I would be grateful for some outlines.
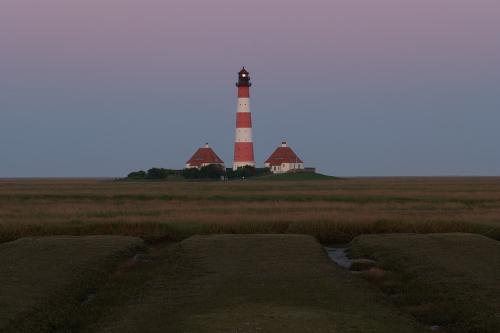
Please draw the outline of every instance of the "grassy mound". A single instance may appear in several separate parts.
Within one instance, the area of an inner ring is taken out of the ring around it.
[[[78,308],[92,290],[96,288],[100,281],[106,277],[108,272],[113,269],[119,260],[142,245],[142,241],[137,238],[109,236],[75,237],[62,236],[33,239],[26,238],[0,245],[0,332],[51,332],[58,331],[66,325],[66,317]]]
[[[296,181],[317,180],[331,180],[338,179],[337,177],[325,175],[317,173],[286,173],[282,174],[275,174],[252,178],[254,180],[280,180],[293,181],[298,180]]]
[[[107,303],[102,299],[97,300],[107,312],[99,322],[95,322],[88,328],[89,332],[278,332],[399,332],[424,332],[413,319],[400,315],[398,311],[382,301],[383,295],[371,287],[368,283],[331,263],[320,245],[312,237],[295,235],[217,235],[213,236],[196,236],[188,239],[173,248],[161,251],[152,260],[153,269],[144,275],[148,277],[147,283],[139,287],[135,281],[125,288],[132,297],[126,302],[118,302],[113,306],[103,306]]]
[[[369,235],[357,237],[352,244],[352,255],[356,257],[370,257],[378,261],[381,267],[388,271],[383,278],[376,279],[376,283],[394,299],[398,305],[429,325],[439,325],[447,332],[472,332],[491,333],[500,332],[500,286],[499,282],[500,272],[500,242],[479,235],[465,234],[444,234],[414,235]]]

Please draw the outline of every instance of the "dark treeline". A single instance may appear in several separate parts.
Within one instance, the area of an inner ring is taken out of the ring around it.
[[[180,170],[167,169],[161,168],[151,168],[146,172],[142,170],[138,171],[135,171],[128,174],[127,179],[166,179],[172,176],[180,176],[181,172]]]
[[[272,174],[270,168],[257,168],[250,166],[243,166],[245,167],[241,167],[236,170],[234,170],[231,168],[226,169],[226,177],[229,179],[242,179],[246,178],[262,176],[268,175]]]
[[[185,179],[211,179],[215,180],[226,179],[244,179],[259,176],[269,175],[271,173],[269,168],[257,168],[249,166],[241,167],[236,170],[229,168],[225,169],[216,164],[210,164],[199,169],[195,168],[179,170],[159,168],[152,168],[147,171],[140,170],[129,173],[126,179],[133,180],[163,180],[184,178]]]

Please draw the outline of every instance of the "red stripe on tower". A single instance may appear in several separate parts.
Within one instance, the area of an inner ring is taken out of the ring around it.
[[[238,98],[249,98],[250,96],[249,89],[251,87],[247,86],[238,86]]]
[[[252,128],[252,126],[251,113],[249,112],[243,113],[245,112],[239,112],[237,113],[236,124],[236,128]]]
[[[238,88],[238,100],[236,124],[234,155],[233,169],[235,170],[240,167],[249,166],[255,167],[256,163],[255,163],[253,146],[252,127],[252,123],[249,102],[251,84],[250,79],[249,72],[243,67],[241,71],[238,74],[238,81],[236,85]]]

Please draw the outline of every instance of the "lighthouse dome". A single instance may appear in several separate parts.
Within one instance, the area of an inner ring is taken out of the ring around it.
[[[249,72],[244,68],[246,67],[243,66],[239,73],[240,75],[243,74],[247,74],[248,76]]]

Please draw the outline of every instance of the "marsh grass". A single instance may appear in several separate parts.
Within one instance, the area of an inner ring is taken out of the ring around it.
[[[141,240],[136,238],[107,236],[85,237],[49,237],[37,239],[22,239],[15,242],[0,245],[0,279],[2,283],[0,287],[0,332],[66,332],[75,330],[63,330],[70,314],[79,312],[82,303],[90,293],[105,281],[112,270],[122,261],[144,248],[144,244]]]
[[[383,277],[371,280],[388,294],[398,307],[410,313],[429,326],[438,324],[445,332],[495,333],[500,331],[500,293],[498,277],[500,276],[500,242],[477,235],[458,233],[447,234],[443,233],[426,235],[405,234],[397,235],[365,235],[355,238],[350,247],[351,255],[355,257],[369,257],[375,259],[386,272]]]
[[[104,293],[98,293],[92,306],[78,314],[77,322],[83,323],[84,332],[309,332],[391,332],[406,333],[427,332],[413,318],[404,315],[384,300],[384,295],[361,279],[353,279],[349,272],[331,263],[320,244],[310,237],[302,235],[213,235],[209,236],[195,236],[176,244],[151,251],[151,260],[103,289]]]
[[[269,182],[262,181],[208,182],[122,182],[107,180],[0,180],[0,241],[7,241],[26,236],[53,235],[86,235],[105,234],[138,236],[150,241],[167,240],[180,240],[194,234],[229,233],[297,233],[313,235],[323,242],[347,242],[359,234],[398,232],[473,232],[500,239],[500,178],[363,178],[316,181],[291,181]]]

